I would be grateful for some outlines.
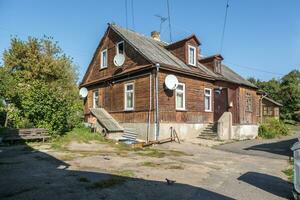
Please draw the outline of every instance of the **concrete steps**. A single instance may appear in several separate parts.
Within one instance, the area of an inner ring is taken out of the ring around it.
[[[211,123],[209,124],[202,130],[200,134],[197,138],[211,140],[218,140],[217,129],[217,124]]]

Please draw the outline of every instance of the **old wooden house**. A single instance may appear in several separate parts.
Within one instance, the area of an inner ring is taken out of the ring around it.
[[[98,123],[106,128],[110,135],[126,129],[136,133],[139,139],[150,141],[170,137],[170,128],[175,129],[181,139],[197,137],[217,137],[221,139],[237,139],[252,138],[257,135],[259,104],[259,97],[256,86],[249,82],[222,63],[223,58],[220,54],[207,57],[201,56],[201,44],[195,34],[176,42],[168,43],[161,41],[159,32],[152,32],[149,37],[113,24],[108,24],[107,29],[97,48],[80,85],[88,89],[88,94],[84,102],[84,112],[86,121],[94,124]],[[172,91],[165,86],[165,78],[171,74],[177,78],[178,83]],[[124,59],[120,65],[115,59],[117,55],[122,55]]]

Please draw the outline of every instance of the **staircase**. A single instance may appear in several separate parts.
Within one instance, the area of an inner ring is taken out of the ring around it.
[[[214,140],[218,140],[217,129],[217,123],[209,123],[201,132],[199,136],[197,137],[201,139]]]

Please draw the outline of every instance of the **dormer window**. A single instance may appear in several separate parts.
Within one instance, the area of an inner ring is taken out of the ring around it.
[[[188,64],[194,66],[196,66],[196,47],[188,45]]]
[[[124,41],[120,41],[122,42],[117,43],[117,52],[115,53],[120,54],[124,54],[125,50],[124,49]]]
[[[215,60],[215,72],[221,74],[221,61],[219,60]]]

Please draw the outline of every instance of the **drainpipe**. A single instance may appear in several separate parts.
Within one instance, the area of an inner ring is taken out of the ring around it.
[[[148,144],[149,140],[149,135],[151,128],[150,130],[151,119],[152,103],[152,71],[150,74],[149,80],[150,78],[149,83],[149,106],[148,119],[148,123],[147,132],[146,141]]]
[[[155,64],[156,69],[155,86],[155,94],[156,112],[155,116],[156,121],[155,126],[155,140],[158,140],[159,136],[159,113],[158,96],[158,89],[159,91],[158,80],[159,70],[160,64],[158,63]]]

